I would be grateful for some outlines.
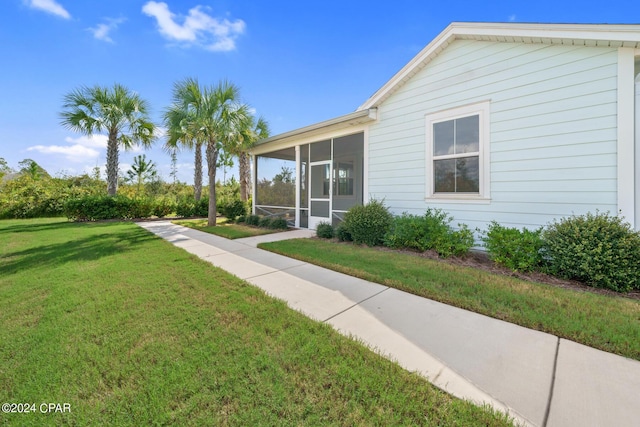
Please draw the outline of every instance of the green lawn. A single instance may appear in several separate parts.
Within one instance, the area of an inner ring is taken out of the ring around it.
[[[263,228],[253,227],[241,224],[226,223],[226,219],[221,219],[219,218],[215,226],[207,226],[207,219],[189,220],[174,220],[172,223],[195,229],[201,231],[216,235],[230,239],[234,239],[269,234],[282,231]]]
[[[255,288],[156,237],[132,223],[70,223],[56,218],[24,221],[0,221],[0,402],[36,403],[36,413],[0,413],[0,425],[90,425],[101,426],[186,425],[415,425],[498,426],[509,425],[503,416],[453,398],[354,341],[341,336],[326,325],[310,320]],[[39,413],[40,403],[70,404],[71,413]]]
[[[259,247],[358,277],[513,323],[552,334],[609,352],[640,360],[640,301],[580,292],[489,273],[480,270],[457,266],[408,254],[399,253],[317,239],[297,239],[258,245]]]

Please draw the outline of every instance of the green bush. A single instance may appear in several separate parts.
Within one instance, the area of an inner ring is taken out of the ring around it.
[[[176,204],[175,209],[176,215],[182,217],[186,217],[186,218],[194,216],[195,206],[195,199],[187,197],[183,197],[183,198],[179,200]]]
[[[262,228],[271,228],[271,221],[272,221],[270,217],[261,217],[258,222],[258,226]]]
[[[335,229],[335,236],[339,239],[337,240],[345,242],[344,241],[348,242],[353,241],[353,239],[350,232],[349,233],[348,227],[343,223],[345,222],[342,222],[338,224],[338,225]]]
[[[320,222],[316,227],[316,233],[317,237],[323,238],[326,239],[330,239],[334,237],[334,229],[331,223],[327,222]]]
[[[157,217],[160,218],[167,216],[174,212],[176,208],[176,204],[172,200],[164,198],[161,198],[154,201],[153,210],[152,214]]]
[[[257,215],[251,215],[247,216],[245,221],[247,225],[257,226],[259,225],[260,217]]]
[[[473,234],[466,225],[459,225],[459,230],[454,230],[450,225],[452,218],[442,210],[430,208],[421,216],[404,213],[400,216],[394,218],[389,231],[384,238],[385,245],[392,248],[404,248],[415,249],[419,251],[434,250],[441,256],[446,257],[453,255],[461,256],[467,253],[474,244],[474,238]]]
[[[209,206],[209,198],[207,197],[203,197],[197,202],[195,202],[194,207],[193,216],[202,217],[206,217],[208,216]]]
[[[240,215],[242,216],[237,217],[235,221],[237,223],[244,223],[246,220],[246,216],[244,215]]]
[[[542,235],[544,242],[544,254],[548,259],[551,273],[569,279],[577,279],[595,287],[607,288],[619,292],[627,292],[633,289],[640,289],[640,233],[632,230],[630,225],[617,216],[597,212],[578,216],[573,216],[556,221],[547,226]]]
[[[176,215],[183,217],[206,217],[208,214],[208,205],[209,201],[208,197],[203,197],[198,201],[195,200],[193,196],[188,196],[180,199],[175,206]]]
[[[521,230],[502,226],[496,222],[492,221],[482,239],[489,255],[493,261],[512,270],[525,272],[539,270],[543,263],[542,251],[543,241],[541,236],[542,232],[542,227],[536,230],[529,230],[525,228]]]
[[[70,220],[79,221],[93,221],[111,219],[122,219],[145,218],[152,216],[154,207],[152,201],[145,199],[131,199],[125,196],[86,196],[69,200],[64,204],[64,213]]]
[[[392,215],[382,201],[372,200],[366,205],[356,205],[349,209],[345,216],[344,222],[355,243],[360,244],[365,244],[369,246],[374,246],[382,243],[385,235],[389,229],[393,220]]]
[[[247,209],[247,205],[238,198],[236,199],[229,199],[225,202],[220,205],[218,209],[219,213],[227,218],[233,222],[237,217],[246,215]]]
[[[278,217],[276,218],[272,218],[268,227],[269,228],[279,230],[283,230],[288,229],[288,225],[286,220],[283,218]]]
[[[441,256],[445,258],[452,256],[465,256],[475,244],[475,239],[473,233],[466,224],[458,224],[458,230],[451,230],[448,234],[441,236],[435,241],[434,250]]]

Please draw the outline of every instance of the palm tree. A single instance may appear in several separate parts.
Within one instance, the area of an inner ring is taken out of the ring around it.
[[[182,147],[189,149],[194,149],[195,153],[194,188],[194,197],[197,202],[201,199],[202,187],[202,141],[196,139],[197,134],[191,126],[195,119],[194,115],[195,111],[187,105],[180,104],[175,102],[178,99],[183,99],[188,96],[184,91],[186,88],[175,85],[173,94],[174,104],[164,112],[164,123],[167,128],[167,140],[165,143],[165,149],[170,150],[179,149]]]
[[[121,145],[126,151],[138,143],[146,147],[150,146],[154,139],[155,126],[148,117],[148,103],[137,94],[119,84],[114,84],[113,89],[97,85],[93,87],[83,86],[65,95],[61,115],[62,125],[69,129],[89,136],[99,132],[106,132],[108,136],[107,155],[107,186],[108,194],[112,196],[117,193],[118,173],[118,150]]]
[[[196,141],[201,141],[207,146],[205,151],[207,163],[209,183],[209,195],[208,226],[216,226],[216,167],[220,148],[225,149],[235,140],[235,135],[249,114],[247,106],[240,103],[238,87],[226,81],[221,82],[216,86],[201,88],[196,79],[186,79],[175,84],[173,95],[173,106],[170,110],[181,111],[182,117],[179,125],[184,128],[184,133],[189,135]]]
[[[136,193],[139,195],[141,188],[145,181],[152,180],[158,177],[155,163],[151,160],[147,160],[145,154],[135,156],[133,165],[131,167],[127,172],[127,180],[133,183],[136,183],[137,188]]]
[[[229,147],[233,155],[238,156],[239,168],[240,196],[242,201],[247,201],[251,186],[250,160],[248,150],[259,140],[268,137],[270,132],[268,123],[262,116],[256,120],[254,116],[250,115],[242,124],[237,134],[236,142]]]

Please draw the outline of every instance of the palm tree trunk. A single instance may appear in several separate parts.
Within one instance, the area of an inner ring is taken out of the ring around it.
[[[111,129],[108,136],[107,157],[107,191],[109,196],[115,196],[117,192],[118,178],[118,151],[117,130]]]
[[[217,213],[216,210],[216,168],[218,156],[218,149],[215,141],[210,140],[207,145],[206,150],[209,184],[209,196],[208,219],[208,226],[215,226]]]
[[[238,157],[239,159],[239,169],[240,191],[241,200],[245,203],[248,199],[251,189],[250,159],[247,152],[241,152]]]
[[[196,143],[195,148],[195,160],[194,183],[194,197],[197,202],[201,199],[202,187],[202,143]]]

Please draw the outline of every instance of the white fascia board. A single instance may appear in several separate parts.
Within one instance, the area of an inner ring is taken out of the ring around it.
[[[450,26],[455,28],[455,35],[478,36],[495,36],[569,40],[601,40],[623,42],[640,42],[640,25],[619,25],[597,24],[529,24],[488,23],[454,23]]]
[[[613,44],[629,47],[640,47],[640,25],[577,24],[524,24],[502,23],[474,23],[454,22],[443,31],[362,105],[357,110],[364,110],[376,107],[418,70],[456,38],[469,38],[481,40],[494,39],[498,41],[506,39],[527,40],[545,43],[561,43],[570,44],[577,40],[583,44],[590,43],[600,46],[604,41],[607,46]]]
[[[364,124],[377,120],[377,108],[363,110],[358,110],[352,113],[321,122],[273,136],[260,141],[249,151],[253,154],[262,154],[296,145],[300,140],[350,128],[356,128]]]

